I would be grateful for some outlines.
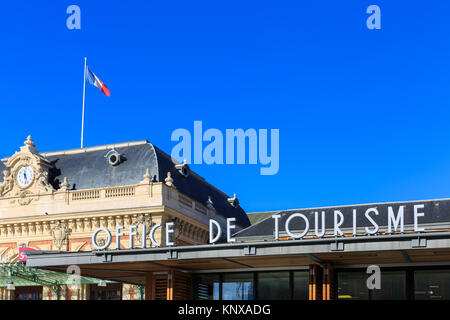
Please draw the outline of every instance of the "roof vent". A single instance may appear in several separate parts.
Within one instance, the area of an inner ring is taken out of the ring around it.
[[[228,198],[227,200],[230,205],[235,208],[239,206],[239,200],[237,198],[236,193],[235,193],[233,198]]]
[[[187,163],[187,162],[186,158],[183,163],[184,164],[179,164],[175,165],[175,167],[179,172],[182,176],[187,177],[189,174],[190,169]]]
[[[121,163],[123,158],[121,154],[119,153],[113,148],[113,149],[108,152],[105,156],[105,159],[106,157],[108,161],[111,166],[115,166]]]

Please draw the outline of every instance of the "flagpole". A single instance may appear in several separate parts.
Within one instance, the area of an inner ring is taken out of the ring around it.
[[[83,148],[83,141],[84,123],[84,119],[85,101],[85,93],[86,75],[87,57],[85,57],[84,68],[84,74],[83,91],[83,99],[82,114],[82,118],[81,135],[81,148]]]

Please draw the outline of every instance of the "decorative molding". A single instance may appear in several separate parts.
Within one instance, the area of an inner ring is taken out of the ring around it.
[[[19,191],[16,195],[16,197],[18,197],[17,201],[19,205],[24,206],[25,206],[31,203],[34,199],[34,198],[30,197],[34,194],[32,192],[25,190],[23,191]],[[15,200],[10,201],[13,203]]]
[[[149,239],[149,236],[151,229],[155,224],[152,219],[152,215],[150,215],[140,214],[139,216],[138,214],[133,223],[133,224],[138,226],[136,234],[136,240],[138,244],[142,245],[142,225],[146,225],[146,240]]]
[[[3,162],[8,169],[3,171],[4,178],[0,185],[0,198],[10,196],[19,198],[17,201],[20,206],[28,205],[34,199],[23,199],[34,195],[38,195],[41,193],[53,193],[55,190],[48,180],[48,171],[53,165],[45,158],[40,155],[33,142],[30,135],[24,143],[24,146],[20,147],[20,151],[15,154]],[[16,181],[17,174],[22,167],[27,166],[32,167],[33,173],[33,179],[29,185],[22,187]]]
[[[53,239],[53,243],[59,251],[60,249],[61,251],[62,246],[67,243],[68,238],[72,231],[70,228],[68,228],[66,224],[60,221],[56,221],[55,224],[51,230],[50,233]]]
[[[1,184],[0,182],[0,197],[1,197],[9,193],[12,189],[14,185],[14,180],[9,170],[4,170],[3,172],[4,180]]]

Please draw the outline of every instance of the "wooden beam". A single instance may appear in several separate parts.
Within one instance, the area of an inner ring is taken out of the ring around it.
[[[174,271],[172,270],[171,269],[168,273],[167,290],[167,300],[173,300],[173,296],[174,280]]]
[[[148,272],[146,275],[145,292],[145,300],[153,300],[153,277],[152,272]]]

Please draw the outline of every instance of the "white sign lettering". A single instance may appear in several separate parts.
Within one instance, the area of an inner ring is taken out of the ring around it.
[[[294,212],[288,215],[284,223],[284,230],[287,236],[293,239],[300,239],[309,234],[316,237],[321,238],[326,235],[327,231],[325,223],[327,219],[332,219],[330,226],[332,234],[336,237],[344,236],[344,231],[349,230],[351,235],[357,236],[357,223],[358,209],[351,209],[351,225],[345,222],[344,210],[350,209],[340,208],[342,209],[328,210],[328,217],[325,211],[314,211],[307,213]],[[377,207],[366,207],[365,211],[360,212],[360,217],[365,219],[364,228],[364,235],[376,235],[383,236],[384,233],[391,234],[395,232],[405,232],[405,219],[406,205],[401,205],[395,210],[391,205],[384,209]],[[237,218],[227,218],[224,224],[212,219],[209,220],[209,244],[217,243],[222,237],[222,228],[226,228],[225,236],[227,244],[237,241],[233,236],[232,230],[238,227],[234,224]],[[112,233],[107,229],[102,227],[95,230],[92,236],[92,244],[98,250],[103,250],[109,247],[112,241]],[[419,226],[419,219],[425,217],[425,204],[414,204],[409,212],[410,230],[416,232],[423,232],[426,228]],[[123,232],[124,226],[117,226],[115,230],[115,249],[121,249],[120,244],[121,238],[127,234],[129,238],[129,249],[134,248],[134,237],[138,235],[136,230],[139,226],[130,224],[128,233]],[[176,226],[174,222],[167,222],[165,225],[165,246],[172,246],[177,244],[171,240],[171,236],[175,231]],[[274,228],[273,234],[274,240],[279,240],[280,236],[280,221],[282,218],[282,214],[275,214],[271,216],[273,222]],[[155,233],[163,225],[157,224],[151,228],[149,235],[152,246],[160,248],[161,244],[155,240]],[[142,237],[141,242],[144,249],[147,245],[147,227],[142,224]],[[383,225],[386,230],[381,230],[379,216],[383,216],[385,213]],[[103,237],[100,242],[97,238],[100,233],[106,233],[106,239]],[[293,226],[297,221],[297,226],[299,222],[304,226],[297,230]],[[314,223],[314,229],[312,229],[312,223]]]

